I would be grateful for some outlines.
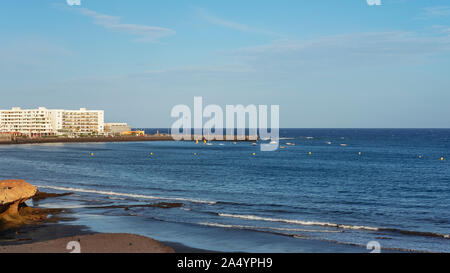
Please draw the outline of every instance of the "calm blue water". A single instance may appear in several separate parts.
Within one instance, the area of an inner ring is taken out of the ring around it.
[[[419,130],[363,129],[280,129],[281,145],[291,141],[296,144],[274,152],[260,152],[258,147],[249,143],[215,142],[210,146],[188,142],[160,142],[60,144],[0,146],[0,179],[23,178],[34,184],[46,187],[43,191],[75,191],[75,194],[54,205],[71,207],[80,217],[79,222],[100,230],[136,233],[207,249],[229,251],[281,251],[286,252],[309,251],[330,251],[319,243],[315,244],[316,248],[306,248],[304,242],[331,242],[336,247],[332,251],[342,251],[338,246],[359,245],[362,252],[369,241],[378,241],[383,248],[450,252],[450,130],[436,129]],[[95,209],[90,206],[129,205],[162,202],[182,202],[185,207],[168,209],[155,208],[107,209]]]

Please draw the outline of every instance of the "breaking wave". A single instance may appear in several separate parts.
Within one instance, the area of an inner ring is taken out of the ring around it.
[[[342,229],[362,230],[373,231],[383,231],[388,232],[399,233],[405,235],[418,236],[433,237],[437,237],[446,239],[450,239],[450,234],[443,234],[428,232],[415,231],[405,230],[393,228],[369,227],[370,226],[351,225],[339,224],[327,222],[307,221],[290,219],[274,218],[265,217],[249,215],[243,215],[233,214],[219,213],[218,215],[222,217],[238,218],[242,219],[258,221],[277,222],[307,226],[315,226],[330,227]]]
[[[125,197],[142,199],[163,200],[172,200],[189,202],[194,203],[200,203],[213,205],[217,203],[214,201],[209,201],[205,200],[193,199],[178,197],[163,197],[147,195],[135,194],[124,193],[120,193],[109,191],[104,191],[88,189],[80,188],[65,187],[51,186],[39,186],[38,184],[38,188],[44,188],[57,190],[64,191],[79,192],[106,195],[110,197],[113,196]]]
[[[254,226],[236,225],[220,224],[218,223],[204,222],[199,223],[199,224],[207,226],[217,227],[228,228],[243,229],[260,231],[265,230],[283,231],[296,232],[312,232],[333,233],[337,233],[342,231],[330,230],[316,230],[306,229],[286,228],[266,227]],[[291,234],[287,234],[285,235],[289,235]]]

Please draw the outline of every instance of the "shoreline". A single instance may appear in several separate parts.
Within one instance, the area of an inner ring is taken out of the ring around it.
[[[121,136],[119,137],[81,137],[77,138],[57,137],[52,137],[30,138],[16,138],[15,140],[7,141],[0,141],[0,145],[30,144],[58,143],[78,143],[101,142],[127,142],[150,141],[174,141],[171,136]]]
[[[191,247],[178,242],[156,240],[150,237],[136,233],[122,232],[98,232],[85,225],[79,225],[72,223],[78,219],[71,210],[62,208],[60,212],[51,215],[46,221],[26,224],[4,230],[0,230],[0,253],[69,253],[72,251],[67,248],[67,243],[71,241],[83,241],[87,247],[83,252],[88,253],[214,253],[218,252],[204,249]],[[58,195],[56,196],[49,196],[52,198],[66,195]],[[34,207],[39,209],[39,205]]]
[[[149,222],[145,224],[150,232],[146,233],[139,229],[133,229],[131,223],[117,229],[117,221],[123,222],[123,217],[131,216],[118,216],[97,214],[102,216],[96,220],[96,224],[82,216],[78,210],[63,208],[61,212],[51,215],[47,221],[37,224],[25,225],[0,233],[0,253],[68,253],[72,251],[67,249],[67,242],[81,240],[82,253],[200,253],[243,252],[253,253],[248,249],[237,247],[233,250],[214,249],[210,242],[206,244],[194,244],[178,241],[179,237],[161,236],[160,231],[169,227],[174,223]],[[362,246],[340,244],[336,242],[307,239],[297,239],[299,252],[322,253],[332,252],[355,253],[367,252]],[[277,235],[250,231],[245,232],[231,239],[237,242],[251,234],[256,238],[283,241],[291,239],[285,236],[276,239]],[[71,195],[61,195],[55,196],[51,193],[46,193],[50,196],[45,203],[60,206],[67,202],[66,197]],[[196,233],[195,227],[183,226],[187,237],[191,232]],[[409,252],[404,250],[383,249],[384,252]],[[46,208],[46,205],[42,206],[33,202],[35,208]],[[233,234],[234,230],[225,230],[219,232]],[[219,242],[225,238],[217,238],[213,240]],[[108,210],[116,208],[108,207]],[[104,228],[98,228],[99,224]]]
[[[126,136],[106,137],[102,136],[94,137],[80,137],[76,138],[60,137],[51,137],[29,138],[17,138],[13,140],[5,141],[0,141],[0,145],[9,145],[32,144],[59,143],[96,143],[119,142],[133,142],[156,141],[175,141],[171,135],[147,135],[143,136]],[[245,139],[239,139],[235,135],[233,139],[226,139],[226,136],[224,136],[223,140],[209,140],[212,141],[235,141],[244,142],[257,141],[258,138],[252,137],[245,135]],[[180,140],[183,141],[195,141],[194,136],[191,136],[191,140]]]
[[[161,236],[160,231],[167,228],[174,223],[145,222],[148,232],[143,232],[139,229],[133,229],[131,223],[119,228],[116,221],[123,222],[124,217],[131,216],[115,216],[102,213],[95,215],[102,216],[92,223],[92,219],[87,219],[76,209],[65,208],[64,204],[70,200],[71,194],[40,192],[37,199],[33,201],[33,208],[44,209],[50,207],[61,207],[61,211],[49,215],[47,221],[19,226],[0,232],[0,253],[70,253],[72,249],[67,249],[67,244],[72,241],[81,241],[81,253],[219,253],[227,250],[214,249],[210,242],[206,244],[189,244],[189,240],[185,242],[179,241],[179,237]],[[334,249],[344,252],[363,252],[362,248],[351,246],[343,246],[312,240],[302,240],[299,245],[300,252],[327,252]],[[262,238],[273,237],[277,235],[248,231],[243,232]],[[196,233],[195,227],[184,226],[186,236]],[[245,248],[237,247],[232,252],[252,252]],[[241,236],[247,237],[244,233],[232,239],[239,241]],[[290,238],[283,237],[278,240],[286,240]],[[216,238],[219,243],[224,238]],[[107,210],[116,209],[112,207],[107,207]],[[99,229],[98,225],[104,227]],[[119,205],[118,209],[123,209]],[[234,231],[224,231],[228,233]]]

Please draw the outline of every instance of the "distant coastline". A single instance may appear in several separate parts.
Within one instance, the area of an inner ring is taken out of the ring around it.
[[[20,138],[20,137],[8,140],[0,140],[0,145],[25,144],[33,144],[56,143],[78,143],[101,142],[128,142],[151,141],[175,141],[171,135],[144,135],[142,136],[100,136],[78,137],[73,138],[65,137],[49,137],[27,138]],[[238,140],[236,135],[232,141],[255,141],[254,137],[245,136],[245,140]],[[225,140],[225,135],[223,139],[219,141],[231,141],[226,139]],[[191,141],[193,141],[195,137],[191,136]]]
[[[170,135],[158,136],[151,135],[153,136],[119,136],[111,137],[101,136],[79,137],[74,138],[62,137],[49,137],[27,138],[17,138],[5,141],[0,141],[0,144],[30,144],[53,143],[75,143],[98,142],[125,142],[148,141],[172,141],[173,139]]]

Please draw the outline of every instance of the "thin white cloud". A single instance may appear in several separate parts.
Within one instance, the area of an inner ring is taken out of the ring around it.
[[[300,41],[285,40],[263,45],[236,50],[232,55],[242,61],[246,61],[251,67],[261,67],[275,69],[283,71],[319,68],[357,68],[363,66],[387,66],[409,64],[428,60],[444,52],[450,52],[450,36],[446,34],[431,36],[422,36],[415,33],[398,31],[392,32],[359,33],[330,36],[310,40]]]
[[[156,70],[150,70],[139,73],[134,74],[131,76],[146,76],[159,74],[170,73],[175,73],[173,74],[182,73],[196,74],[219,73],[245,73],[252,72],[255,70],[244,63],[235,63],[233,64],[225,64],[205,66],[192,66],[176,67],[164,69]]]
[[[47,71],[50,69],[57,69],[62,63],[67,62],[74,56],[73,52],[69,49],[59,45],[56,42],[37,37],[32,37],[24,36],[19,38],[10,39],[0,45],[0,73],[13,70],[22,73],[29,70],[34,72],[39,71]]]
[[[122,32],[137,36],[136,41],[154,42],[163,37],[174,35],[176,32],[170,29],[162,27],[154,26],[121,23],[120,17],[99,13],[86,8],[78,8],[77,11],[79,11],[82,15],[87,16],[93,19],[95,24],[102,26],[109,30]]]
[[[450,35],[450,28],[449,26],[439,25],[433,25],[432,28],[439,31],[441,33],[445,34]]]
[[[450,52],[450,37],[447,33],[448,29],[442,29],[437,36],[422,36],[416,33],[400,31],[388,32],[357,33],[336,35],[301,41],[297,40],[278,40],[271,43],[258,46],[248,47],[222,53],[226,61],[208,66],[194,66],[174,67],[165,69],[144,71],[128,76],[139,77],[165,77],[166,74],[169,79],[184,77],[201,76],[222,78],[255,75],[264,75],[263,79],[267,79],[277,74],[299,74],[311,71],[338,71],[344,69],[357,70],[363,67],[383,67],[388,68],[431,61],[440,54]]]
[[[450,6],[436,6],[432,7],[428,7],[424,8],[422,14],[421,14],[415,19],[426,19],[439,17],[450,16]]]
[[[330,49],[344,51],[357,54],[363,53],[372,54],[391,54],[395,53],[402,54],[420,54],[431,53],[444,47],[448,48],[450,42],[448,36],[420,36],[415,33],[399,31],[394,31],[390,32],[378,32],[364,33],[346,34],[330,36],[326,36],[321,38],[304,41],[277,41],[271,44],[241,49],[237,52],[246,53],[283,53],[295,51]]]
[[[279,34],[263,29],[255,27],[250,26],[218,17],[203,9],[198,9],[197,12],[200,17],[206,21],[212,24],[223,27],[243,32],[256,33],[275,36],[279,36]]]

